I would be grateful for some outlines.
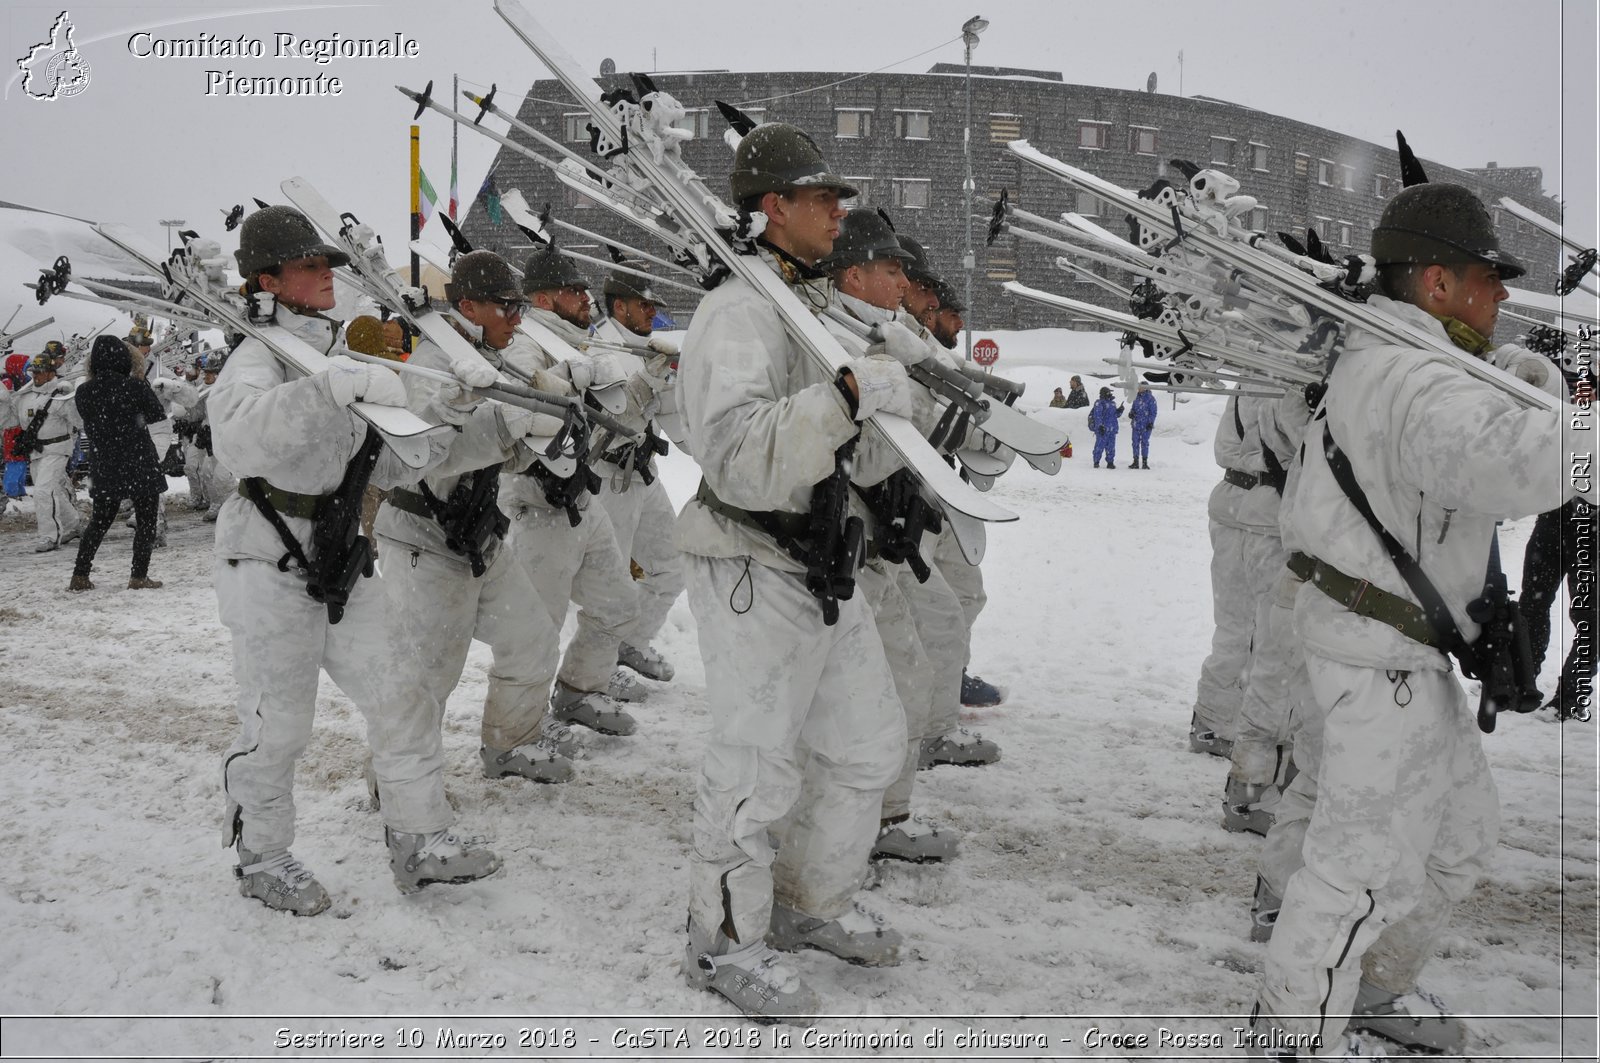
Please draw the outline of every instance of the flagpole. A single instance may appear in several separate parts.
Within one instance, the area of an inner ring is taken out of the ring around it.
[[[420,125],[413,124],[410,128],[410,209],[411,213],[410,228],[411,241],[420,239],[421,223],[420,198]],[[421,287],[420,269],[420,257],[416,251],[412,250],[410,257],[412,286]]]
[[[459,122],[452,122],[451,167],[448,214],[452,222],[457,220],[458,185],[457,180],[458,148],[458,138],[460,126]],[[453,75],[452,112],[457,110],[457,102],[461,97],[459,86],[459,75]]]

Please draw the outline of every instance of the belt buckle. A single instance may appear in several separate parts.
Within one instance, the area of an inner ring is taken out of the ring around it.
[[[1367,590],[1372,587],[1371,582],[1363,579],[1358,582],[1355,596],[1349,607],[1352,611],[1356,611]]]

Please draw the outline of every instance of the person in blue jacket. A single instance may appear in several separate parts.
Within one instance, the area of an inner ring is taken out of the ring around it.
[[[1147,382],[1140,382],[1128,415],[1132,429],[1132,462],[1130,467],[1149,469],[1148,458],[1149,438],[1157,416],[1157,404]]]
[[[1095,433],[1096,441],[1093,453],[1094,467],[1099,469],[1102,455],[1106,458],[1106,468],[1115,468],[1115,449],[1120,417],[1124,408],[1115,404],[1111,388],[1101,387],[1098,402],[1092,406],[1088,418],[1088,427]]]

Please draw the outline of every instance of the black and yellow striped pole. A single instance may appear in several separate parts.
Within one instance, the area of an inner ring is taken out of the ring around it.
[[[410,127],[410,237],[412,241],[419,240],[422,220],[420,208],[420,126],[413,123]],[[420,266],[420,257],[413,248],[410,255],[411,281],[413,286],[421,287]]]

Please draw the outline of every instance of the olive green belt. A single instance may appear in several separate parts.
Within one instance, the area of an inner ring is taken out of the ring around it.
[[[1355,614],[1377,621],[1393,628],[1406,637],[1425,645],[1438,648],[1439,640],[1422,609],[1409,601],[1373,585],[1368,580],[1357,580],[1323,561],[1298,552],[1291,555],[1287,566],[1300,578],[1310,582],[1329,597]]]
[[[426,500],[421,494],[397,487],[388,493],[385,500],[392,506],[397,509],[432,520],[436,519],[436,515],[428,505]]]
[[[261,478],[255,478],[255,482],[259,484],[265,497],[274,510],[282,514],[310,520],[316,519],[320,506],[326,496],[300,494],[283,490],[275,487]],[[237,489],[238,494],[249,499],[250,495],[246,487],[246,480],[240,480]]]

